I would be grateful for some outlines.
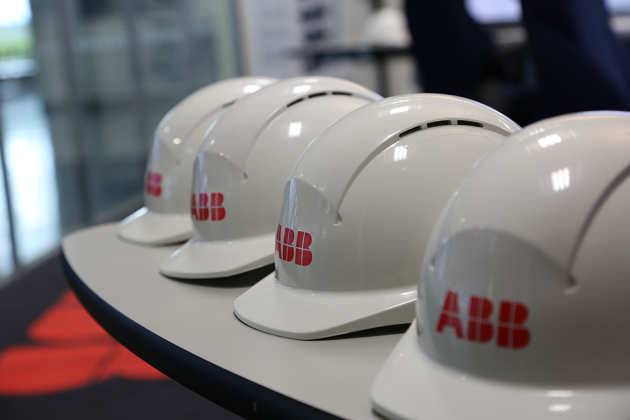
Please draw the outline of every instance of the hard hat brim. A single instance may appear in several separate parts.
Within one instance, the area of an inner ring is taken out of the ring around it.
[[[189,214],[170,214],[153,212],[144,207],[125,218],[120,224],[118,236],[127,241],[139,244],[156,246],[173,244],[186,241],[192,236],[192,223]]]
[[[205,241],[194,238],[175,251],[160,267],[160,272],[169,277],[188,279],[196,279],[228,277],[268,265],[273,263],[273,258],[275,234],[270,234],[255,237],[224,241]]]
[[[387,418],[398,419],[423,418],[437,420],[458,418],[509,419],[554,419],[563,414],[573,419],[611,418],[625,418],[630,410],[630,387],[612,387],[575,388],[571,386],[531,384],[517,384],[470,375],[443,365],[427,356],[421,349],[417,339],[416,324],[415,320],[395,348],[376,377],[371,389],[371,399],[373,410]]]
[[[306,340],[318,339],[383,326],[409,323],[414,318],[414,305],[416,298],[416,288],[363,291],[315,291],[286,286],[276,280],[275,272],[267,276],[235,300],[234,305],[235,315],[244,323],[254,328],[268,333],[285,337]]]

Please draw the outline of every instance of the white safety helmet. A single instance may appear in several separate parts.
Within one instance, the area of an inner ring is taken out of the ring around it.
[[[394,350],[373,384],[372,399],[374,409],[389,418],[551,419],[558,416],[574,419],[622,419],[630,415],[630,336],[626,333],[630,322],[630,259],[628,255],[630,232],[630,114],[607,112],[569,115],[546,120],[523,129],[485,159],[464,183],[439,219],[424,257],[418,288],[417,319]]]
[[[195,161],[191,207],[194,229],[193,238],[162,264],[160,271],[165,275],[181,278],[213,278],[234,275],[273,263],[273,257],[276,223],[282,201],[282,191],[299,157],[312,139],[335,121],[351,111],[380,98],[378,94],[349,81],[327,77],[299,77],[278,82],[240,101],[223,115],[209,132]]]
[[[192,169],[194,160],[205,133],[222,112],[242,96],[250,94],[275,81],[275,79],[252,77],[244,77],[230,79],[209,85],[196,91],[181,101],[167,113],[157,126],[146,172],[144,198],[145,206],[123,220],[119,230],[119,236],[127,241],[150,245],[162,245],[184,241],[192,236],[192,226],[189,215],[190,187],[192,183]]]
[[[499,146],[509,134],[519,129],[518,125],[493,109],[474,101],[447,95],[416,94],[389,98],[367,106],[346,116],[316,139],[304,154],[285,190],[283,207],[277,227],[275,264],[276,270],[237,299],[234,305],[235,314],[246,324],[269,333],[299,339],[314,339],[376,327],[412,322],[420,260],[440,211],[461,181],[479,159]]]

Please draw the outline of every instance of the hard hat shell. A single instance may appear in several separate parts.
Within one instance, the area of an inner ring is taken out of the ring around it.
[[[630,205],[630,113],[605,112],[576,114],[549,119],[532,125],[513,135],[504,146],[487,157],[463,184],[442,213],[425,254],[418,287],[417,320],[401,340],[378,375],[372,389],[372,404],[379,413],[392,418],[553,418],[561,414],[577,419],[625,419],[630,411],[630,342],[625,331],[630,323],[627,301],[630,297],[630,260],[626,257],[630,227],[626,220]]]
[[[184,241],[192,236],[192,226],[189,215],[190,186],[192,182],[192,166],[197,152],[206,132],[222,112],[242,96],[250,94],[276,81],[275,79],[255,77],[240,77],[226,80],[211,84],[196,91],[182,100],[163,117],[156,129],[146,172],[144,198],[145,206],[123,220],[119,230],[119,236],[127,241],[150,245],[161,245]]]
[[[310,141],[322,131],[345,114],[380,98],[376,93],[349,81],[327,77],[299,77],[278,82],[242,100],[224,114],[210,131],[200,150],[194,166],[192,209],[194,237],[162,264],[160,271],[167,276],[186,278],[213,278],[233,275],[272,263],[276,223],[282,201],[282,189],[298,159]]]
[[[416,94],[389,98],[356,110],[342,119],[316,139],[304,154],[285,189],[283,206],[277,228],[275,263],[276,270],[237,299],[234,305],[236,315],[247,324],[270,333],[300,339],[315,339],[374,327],[412,322],[419,261],[441,209],[464,177],[479,159],[499,146],[509,134],[519,129],[518,125],[497,111],[474,101],[447,95]]]

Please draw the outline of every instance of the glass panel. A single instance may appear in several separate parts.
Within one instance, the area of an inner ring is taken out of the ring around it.
[[[0,3],[0,116],[13,212],[15,216],[15,234],[18,264],[27,264],[58,246],[61,236],[89,224],[119,219],[141,205],[143,177],[153,131],[158,122],[172,106],[194,90],[220,79],[238,76],[238,58],[235,7],[232,1],[185,0],[181,1],[145,0],[132,1],[106,0],[96,2],[89,0],[12,0]],[[0,182],[0,278],[13,271],[9,219],[4,192]]]

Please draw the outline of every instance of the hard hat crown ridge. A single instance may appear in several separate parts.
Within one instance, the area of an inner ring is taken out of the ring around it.
[[[380,99],[379,95],[355,83],[331,77],[317,76],[286,79],[277,83],[271,95],[253,95],[240,102],[238,110],[234,112],[226,113],[209,134],[204,147],[206,151],[213,151],[233,161],[236,166],[246,173],[246,161],[260,135],[273,120],[284,111],[301,102],[329,95],[342,96],[351,96],[371,101]],[[236,136],[243,141],[233,141]]]
[[[154,134],[156,138],[160,138],[164,146],[181,150],[183,142],[175,143],[171,140],[175,138],[185,139],[212,114],[235,103],[239,99],[239,95],[248,95],[271,83],[274,79],[254,77],[237,77],[216,82],[196,90],[176,104],[159,122]]]
[[[314,186],[327,197],[335,209],[339,209],[344,196],[352,182],[369,162],[394,143],[404,137],[422,130],[452,125],[486,129],[505,136],[519,129],[518,125],[505,116],[482,104],[471,100],[442,94],[411,94],[388,98],[371,105],[371,112],[377,116],[379,124],[375,124],[365,121],[365,112],[361,110],[355,111],[339,121],[320,136],[326,136],[329,130],[344,141],[313,141],[307,151],[310,156],[299,161],[292,177],[304,180]],[[324,159],[335,171],[321,171],[321,159]],[[361,135],[363,130],[358,129],[367,124],[371,127],[369,135]]]

